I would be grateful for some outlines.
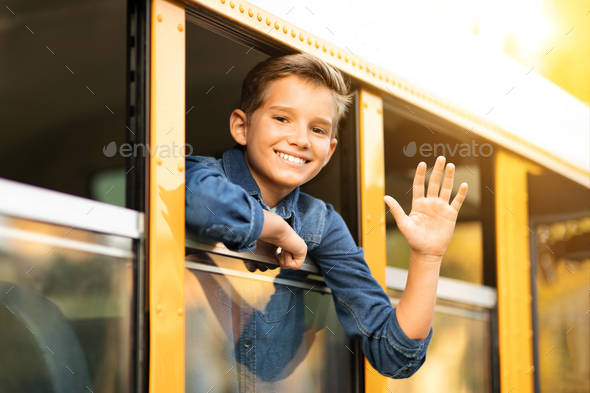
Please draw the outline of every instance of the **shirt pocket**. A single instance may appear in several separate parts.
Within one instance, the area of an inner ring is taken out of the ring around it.
[[[272,294],[269,300],[266,304],[258,304],[257,311],[258,314],[262,320],[268,323],[275,323],[283,321],[293,305],[295,296],[293,294],[286,286],[281,285],[277,285],[275,293]]]

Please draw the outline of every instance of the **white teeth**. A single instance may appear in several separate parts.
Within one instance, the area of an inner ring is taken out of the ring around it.
[[[280,152],[276,152],[277,155],[291,162],[298,163],[305,163],[306,161],[302,159],[285,154]]]

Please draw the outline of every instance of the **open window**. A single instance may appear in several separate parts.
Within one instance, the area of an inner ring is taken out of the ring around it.
[[[549,170],[541,174],[529,175],[529,196],[543,195],[543,198],[529,198],[530,220],[531,284],[533,303],[533,348],[535,372],[535,385],[540,392],[578,390],[582,391],[590,389],[588,354],[590,331],[587,323],[590,306],[588,298],[588,279],[590,273],[590,197],[588,189]]]
[[[492,384],[494,331],[492,327],[495,316],[496,294],[493,270],[495,266],[494,237],[494,217],[493,184],[490,180],[493,169],[493,146],[485,141],[423,111],[413,106],[411,112],[404,104],[388,97],[384,102],[385,193],[395,198],[407,214],[411,212],[413,180],[418,163],[424,161],[428,165],[426,185],[436,158],[442,155],[456,167],[452,196],[454,198],[462,181],[468,183],[469,190],[460,212],[453,236],[442,261],[433,325],[434,333],[428,353],[428,361],[411,379],[400,381],[389,381],[391,387],[410,392],[418,392],[431,390],[454,391],[462,390],[492,392]],[[387,279],[388,291],[393,304],[397,304],[405,287],[410,252],[410,248],[397,227],[392,215],[388,214],[386,221],[387,255]],[[445,386],[441,386],[441,380],[428,377],[432,374],[454,376],[444,379]],[[436,386],[430,385],[436,380]]]
[[[185,272],[186,338],[186,391],[207,390],[223,386],[228,391],[241,391],[249,386],[276,391],[355,391],[358,383],[355,362],[359,361],[360,352],[346,337],[336,315],[330,289],[325,284],[315,263],[309,259],[299,272],[281,270],[274,255],[275,248],[266,248],[259,244],[253,252],[238,253],[229,250],[222,244],[199,238],[187,231]],[[252,67],[268,57],[290,53],[282,44],[258,40],[254,34],[247,34],[235,27],[231,31],[195,10],[187,10],[186,53],[186,141],[195,155],[219,158],[236,144],[229,131],[229,118],[232,111],[239,107],[242,82]],[[330,162],[317,177],[302,187],[302,191],[333,204],[342,214],[349,225],[356,226],[356,193],[344,193],[344,182],[356,188],[356,159],[342,160],[345,155],[355,155],[355,113],[352,107],[348,120],[341,122],[339,144]],[[342,370],[346,370],[347,378],[341,378]]]

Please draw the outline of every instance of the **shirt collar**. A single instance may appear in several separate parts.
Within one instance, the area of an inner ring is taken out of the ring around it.
[[[237,144],[233,148],[227,151],[223,155],[223,163],[226,175],[231,182],[240,186],[245,189],[248,194],[258,199],[264,208],[270,211],[270,209],[263,200],[261,195],[260,188],[253,177],[247,164],[245,158],[241,145]],[[294,212],[299,196],[299,187],[297,187],[276,206],[276,213],[285,219],[295,216]]]

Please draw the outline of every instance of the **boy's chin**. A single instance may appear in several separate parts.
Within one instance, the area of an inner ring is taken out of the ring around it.
[[[293,189],[311,180],[303,177],[299,178],[293,178],[281,177],[277,179],[276,183],[286,188],[293,188]]]

